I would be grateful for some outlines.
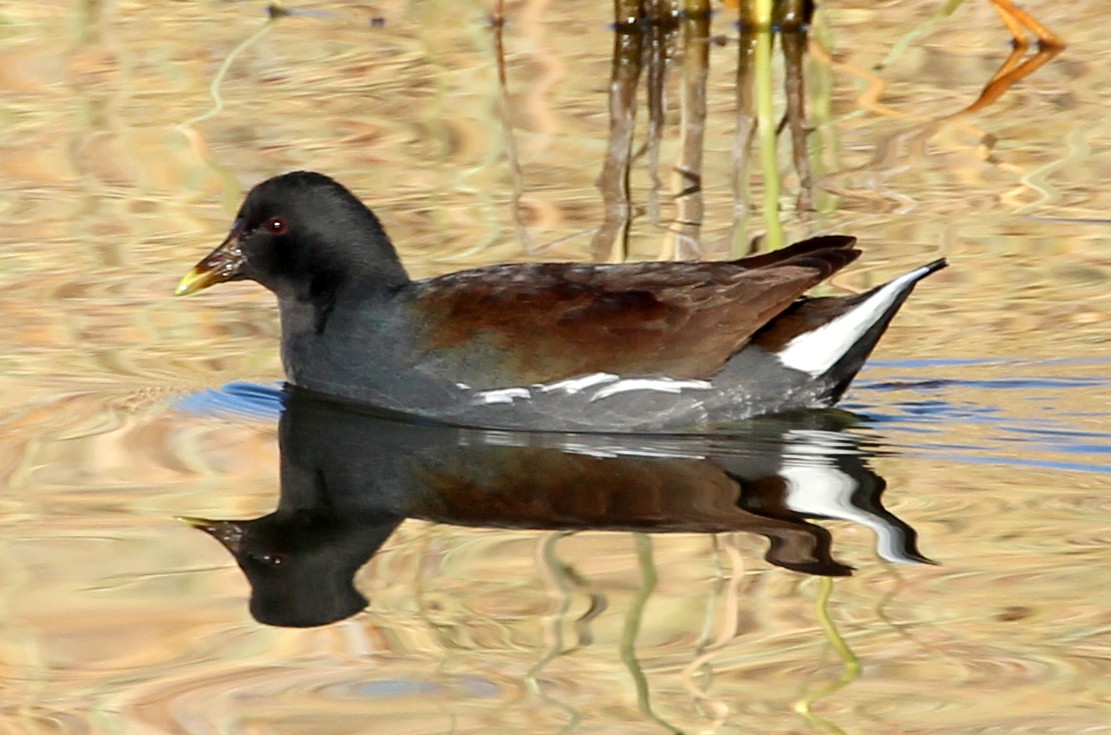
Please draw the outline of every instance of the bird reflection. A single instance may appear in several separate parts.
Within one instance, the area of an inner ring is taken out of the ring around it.
[[[250,613],[263,624],[293,627],[319,626],[350,617],[369,605],[353,583],[354,576],[407,517],[461,526],[524,529],[716,533],[738,531],[760,534],[770,542],[765,558],[772,564],[811,575],[843,576],[852,570],[832,557],[830,532],[806,519],[815,517],[844,519],[870,527],[877,535],[877,554],[892,562],[927,562],[917,549],[914,530],[882,508],[879,500],[886,483],[868,467],[860,436],[843,431],[856,420],[851,414],[831,411],[757,421],[745,435],[701,437],[506,432],[421,424],[366,413],[291,391],[280,420],[281,490],[277,510],[254,520],[181,519],[215,537],[232,553],[251,585]]]

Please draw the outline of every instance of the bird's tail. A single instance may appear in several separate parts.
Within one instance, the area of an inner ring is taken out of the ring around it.
[[[825,377],[831,384],[829,399],[831,403],[837,400],[871,353],[892,319],[919,281],[947,265],[944,258],[922,266],[870,291],[847,299],[841,298],[814,299],[802,303],[794,314],[785,315],[799,331],[775,350],[776,357],[784,366],[807,373],[816,378]]]

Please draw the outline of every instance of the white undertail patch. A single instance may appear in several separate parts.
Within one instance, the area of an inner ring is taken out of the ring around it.
[[[816,377],[825,373],[844,356],[891,307],[902,293],[920,279],[932,272],[931,266],[923,266],[892,281],[879,289],[875,294],[852,309],[818,328],[795,337],[775,356],[786,367],[804,372]]]

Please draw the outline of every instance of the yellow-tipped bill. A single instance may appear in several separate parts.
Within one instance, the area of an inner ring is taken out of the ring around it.
[[[176,296],[186,295],[199,291],[212,285],[241,277],[245,259],[239,247],[240,228],[236,226],[224,241],[182,278],[175,291]]]

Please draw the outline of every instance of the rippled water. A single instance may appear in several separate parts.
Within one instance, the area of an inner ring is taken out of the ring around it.
[[[1007,57],[1009,38],[988,3],[969,0],[945,17],[942,3],[826,2],[802,64],[813,212],[798,206],[805,177],[792,157],[790,120],[777,144],[781,216],[769,225],[764,200],[770,178],[755,140],[745,173],[736,158],[739,41],[728,9],[714,16],[710,44],[675,36],[667,83],[660,141],[637,155],[628,184],[635,217],[627,233],[606,230],[607,201],[596,183],[613,151],[609,102],[614,44],[608,5],[528,2],[508,4],[503,88],[486,4],[325,2],[271,23],[258,3],[15,2],[0,7],[0,162],[1,385],[0,726],[8,733],[688,732],[1111,733],[1111,588],[1106,584],[1111,522],[1107,212],[1111,159],[1106,5],[1092,1],[1028,4],[1070,47],[981,109],[965,112]],[[317,407],[283,416],[279,457],[277,326],[271,297],[252,285],[225,285],[184,301],[169,296],[182,273],[222,238],[245,186],[294,167],[328,171],[373,203],[416,277],[505,260],[729,255],[780,224],[787,240],[825,231],[857,234],[866,255],[829,287],[854,292],[937,256],[953,265],[920,286],[837,413],[756,428],[728,441],[553,439],[492,432],[450,434]],[[177,517],[244,520],[269,517],[267,524],[214,529],[239,557]],[[691,199],[672,169],[700,150],[703,198]],[[699,109],[698,75],[705,74],[705,128],[700,142],[681,124]],[[640,87],[634,154],[648,138],[647,88]],[[771,79],[778,122],[784,67],[777,50]]]

